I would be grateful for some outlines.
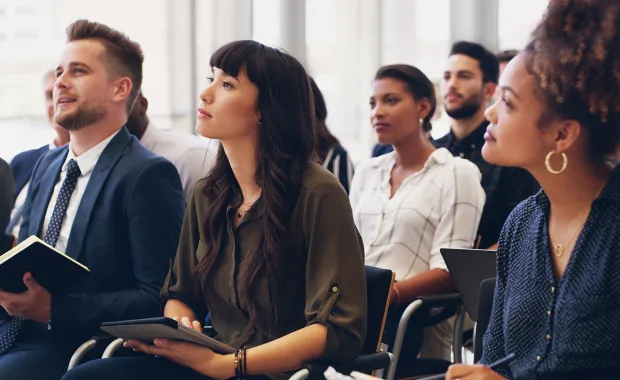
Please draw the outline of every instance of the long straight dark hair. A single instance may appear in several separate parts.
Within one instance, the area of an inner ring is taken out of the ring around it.
[[[245,70],[250,81],[258,87],[258,106],[261,117],[256,155],[258,163],[255,180],[262,190],[261,198],[264,208],[262,223],[262,241],[250,259],[249,270],[244,279],[248,298],[250,302],[250,323],[254,322],[256,315],[256,304],[252,294],[254,282],[261,271],[266,270],[277,283],[273,312],[276,310],[283,283],[282,279],[287,261],[286,253],[287,245],[286,236],[292,213],[297,201],[301,185],[302,176],[313,157],[315,144],[314,107],[308,76],[304,68],[296,59],[285,52],[250,40],[230,42],[219,49],[211,56],[210,66],[219,68],[229,75],[237,76],[241,70]],[[213,200],[213,207],[207,211],[203,227],[207,252],[204,258],[198,263],[196,276],[204,295],[207,279],[222,248],[227,225],[226,210],[233,200],[233,194],[241,192],[223,148],[220,146],[214,167],[207,176],[204,193]]]

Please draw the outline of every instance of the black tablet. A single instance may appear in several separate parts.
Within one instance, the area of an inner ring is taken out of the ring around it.
[[[204,334],[200,333],[181,324],[172,319],[164,317],[152,318],[102,323],[101,328],[102,330],[112,335],[125,340],[136,340],[152,344],[154,339],[159,338],[164,338],[188,342],[207,347],[218,353],[223,354],[233,353],[236,349]]]

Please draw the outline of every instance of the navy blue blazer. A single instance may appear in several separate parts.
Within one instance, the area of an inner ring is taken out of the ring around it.
[[[64,344],[78,344],[92,335],[100,333],[100,323],[110,321],[160,316],[160,290],[177,249],[184,214],[185,202],[182,187],[178,172],[172,163],[143,147],[136,138],[130,135],[126,128],[122,128],[105,149],[94,168],[74,220],[67,245],[66,254],[90,268],[90,276],[65,293],[52,295],[51,314],[52,337],[61,339]],[[20,242],[32,235],[41,236],[46,210],[68,152],[68,145],[48,152],[37,162],[26,201],[19,237]]]
[[[49,151],[49,145],[46,145],[39,148],[26,151],[20,153],[13,158],[10,164],[13,174],[15,186],[15,199],[30,179],[34,168],[38,160],[41,156]]]

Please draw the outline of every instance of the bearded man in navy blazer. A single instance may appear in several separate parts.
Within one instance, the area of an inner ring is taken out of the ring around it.
[[[90,276],[66,292],[50,295],[28,272],[23,276],[28,291],[18,294],[0,292],[0,304],[12,317],[0,329],[0,379],[26,380],[43,379],[60,379],[67,368],[71,353],[85,340],[98,332],[101,322],[158,316],[160,303],[159,291],[176,251],[185,207],[180,177],[173,164],[147,150],[124,127],[128,113],[141,87],[143,54],[138,44],[128,39],[125,35],[102,24],[81,20],[70,25],[67,30],[68,40],[57,68],[54,92],[55,112],[54,121],[70,132],[69,146],[49,151],[36,164],[25,204],[19,240],[36,235],[90,268]]]

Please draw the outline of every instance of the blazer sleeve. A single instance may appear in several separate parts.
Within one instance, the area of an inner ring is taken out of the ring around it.
[[[38,174],[40,170],[43,174],[47,167],[46,163],[42,164],[43,158],[38,159],[32,171],[30,179],[30,185],[27,191],[27,196],[22,209],[22,220],[20,225],[19,234],[17,237],[17,242],[20,243],[30,236],[30,225],[32,201],[37,194],[38,193],[39,185],[42,174]]]
[[[169,264],[176,252],[184,211],[184,198],[178,172],[171,163],[158,157],[145,166],[137,176],[129,193],[126,205],[126,213],[129,241],[128,253],[132,266],[135,287],[118,291],[93,294],[81,294],[53,295],[52,300],[52,331],[69,332],[77,326],[86,329],[97,329],[102,321],[151,317],[159,315],[159,291],[166,275]]]

